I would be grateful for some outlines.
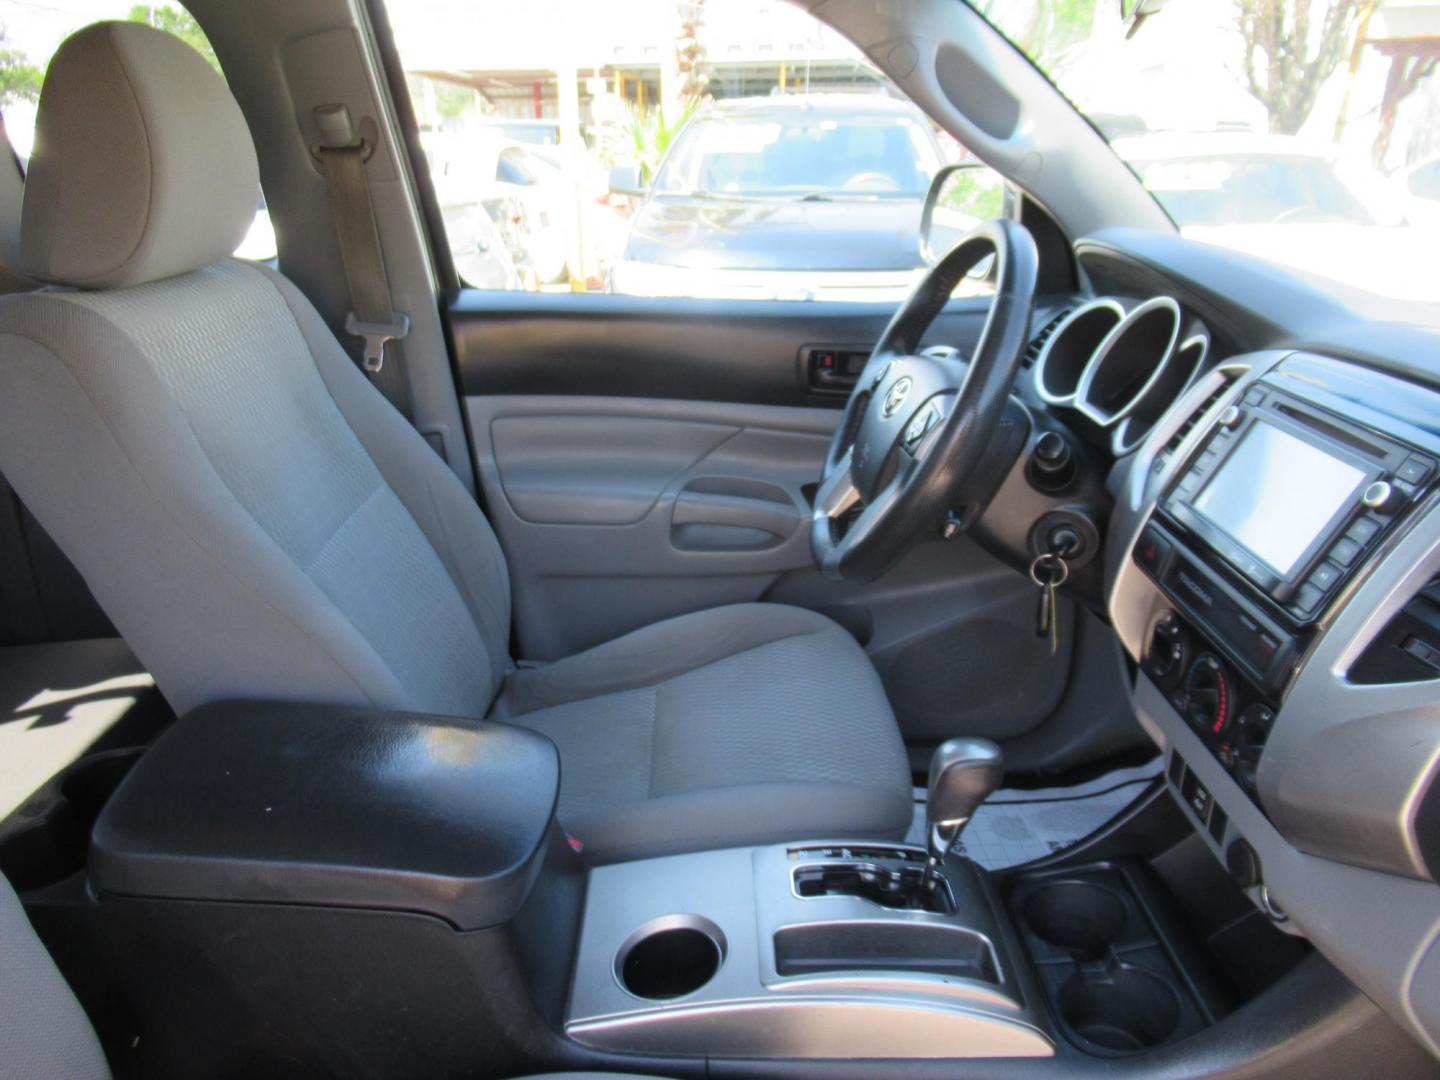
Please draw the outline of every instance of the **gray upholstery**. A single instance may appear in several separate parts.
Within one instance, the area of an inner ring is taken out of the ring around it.
[[[177,278],[110,292],[49,292],[0,299],[0,470],[83,574],[103,606],[179,712],[216,698],[242,696],[366,703],[456,715],[483,715],[504,675],[509,589],[497,543],[474,503],[415,431],[393,416],[333,339],[307,341],[292,308],[319,324],[311,308],[282,278],[249,264],[228,260]]]
[[[243,697],[358,704],[472,717],[487,715],[507,675],[511,599],[503,555],[476,503],[441,460],[352,364],[306,299],[278,273],[220,257],[233,240],[227,198],[214,215],[187,216],[185,242],[163,242],[96,279],[130,286],[106,291],[51,291],[0,299],[0,470],[71,559],[178,712],[217,699]],[[820,835],[900,836],[909,823],[909,780],[898,730],[874,672],[856,642],[822,617],[795,610],[758,605],[698,613],[642,631],[537,672],[518,673],[495,713],[550,735],[562,749],[562,818],[600,859]],[[143,40],[158,30],[109,28],[78,35],[102,73],[53,62],[39,111],[63,160],[70,115],[90,105],[69,83],[92,90],[108,65],[155,60],[158,72],[135,76],[156,102],[172,91],[208,108],[220,79]],[[147,140],[107,144],[124,176],[156,148],[192,158],[198,183],[209,175],[211,155],[253,177],[253,148],[232,130],[229,101],[213,118],[178,106],[141,107]],[[97,190],[93,170],[79,169],[75,189],[27,188],[22,225],[130,212]],[[150,216],[162,231],[172,219],[163,205]],[[150,194],[163,202],[169,189],[156,182]]]
[[[170,276],[213,263],[229,255],[244,237],[257,209],[258,169],[242,113],[221,80],[198,53],[175,38],[139,24],[104,21],[68,37],[50,62],[37,113],[34,150],[27,175],[20,250],[28,275],[41,280],[82,286],[117,288]]]
[[[811,837],[893,837],[904,833],[912,814],[912,795],[905,751],[876,673],[855,641],[832,621],[811,612],[777,605],[748,603],[673,618],[543,668],[517,671],[494,714],[547,735],[559,746],[562,759],[561,819],[598,863],[695,849]]]
[[[0,1080],[94,1080],[111,1075],[95,1034],[77,1000],[30,925],[23,908],[8,881],[0,875]]]

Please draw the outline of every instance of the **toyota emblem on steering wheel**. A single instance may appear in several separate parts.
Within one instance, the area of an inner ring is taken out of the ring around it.
[[[882,412],[883,417],[888,419],[897,411],[907,396],[912,386],[912,379],[908,376],[903,376],[894,383],[887,393],[883,401]]]

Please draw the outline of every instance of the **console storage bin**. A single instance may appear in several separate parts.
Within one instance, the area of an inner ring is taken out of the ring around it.
[[[236,1075],[351,1075],[360,1061],[369,1075],[424,1077],[546,1071],[563,1010],[584,892],[584,871],[554,822],[560,767],[554,744],[537,734],[505,725],[368,709],[234,702],[206,706],[181,719],[135,764],[98,815],[85,872],[24,895],[28,911],[94,1021],[118,1075],[194,1076],[219,1059],[233,1064]]]

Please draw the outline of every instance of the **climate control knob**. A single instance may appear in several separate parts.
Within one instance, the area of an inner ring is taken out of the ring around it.
[[[1144,660],[1145,671],[1162,690],[1170,691],[1179,685],[1185,673],[1190,650],[1189,636],[1185,628],[1173,613],[1167,613],[1154,624]]]
[[[1234,699],[1234,694],[1229,677],[1222,662],[1214,654],[1205,653],[1197,658],[1186,673],[1182,693],[1187,718],[1193,726],[1204,733],[1217,738],[1223,736],[1230,723]]]

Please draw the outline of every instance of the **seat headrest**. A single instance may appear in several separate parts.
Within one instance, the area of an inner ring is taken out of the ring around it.
[[[258,205],[258,168],[246,121],[224,82],[195,50],[171,35],[142,24],[102,21],[78,31],[64,42],[50,63],[38,105],[34,151],[27,174],[21,221],[21,254],[26,273],[45,281],[90,288],[120,288],[169,277],[216,263],[230,255],[246,234]]]

